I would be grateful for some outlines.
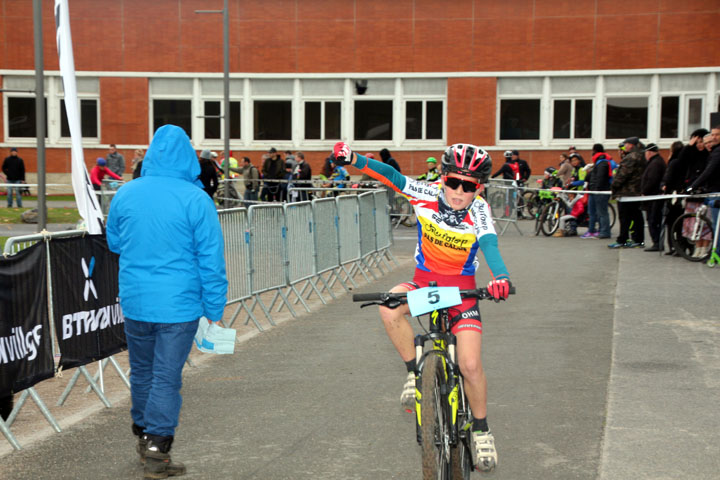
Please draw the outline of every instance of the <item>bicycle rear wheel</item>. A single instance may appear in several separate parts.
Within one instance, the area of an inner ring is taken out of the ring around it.
[[[617,215],[615,207],[611,204],[608,204],[609,222],[609,227],[611,230],[614,226],[616,222]]]
[[[544,235],[551,236],[556,232],[559,226],[560,208],[560,204],[556,199],[547,205],[546,205],[541,213],[541,228]]]
[[[710,257],[711,249],[703,256],[694,256],[697,247],[696,244],[702,235],[705,229],[709,228],[712,235],[712,230],[710,220],[706,217],[702,215],[698,218],[697,213],[685,213],[676,219],[672,226],[671,235],[672,244],[677,252],[684,258],[693,262],[701,262],[705,261]],[[693,229],[697,235],[688,237],[683,235],[683,226],[685,219],[690,219],[693,223]],[[710,245],[714,244],[711,237]]]
[[[538,208],[538,199],[536,193],[531,191],[527,191],[522,195],[523,205],[524,210],[523,213],[524,216],[531,219],[536,217],[536,215]]]
[[[422,371],[421,399],[420,404],[421,435],[422,439],[422,468],[424,480],[450,480],[450,464],[449,427],[447,419],[445,404],[441,391],[445,383],[444,372],[440,357],[434,354],[428,356]]]

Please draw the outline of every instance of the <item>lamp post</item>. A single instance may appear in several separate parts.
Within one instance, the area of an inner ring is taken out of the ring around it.
[[[45,158],[45,130],[46,120],[44,90],[44,67],[41,0],[33,0],[34,57],[35,57],[35,97],[36,119],[37,169],[37,181],[38,185],[37,196],[38,220],[38,232],[45,230],[47,221],[46,208],[46,195],[45,184],[46,178],[45,171],[46,167]]]
[[[228,0],[223,0],[224,4],[222,10],[195,10],[195,13],[221,13],[223,16],[223,60],[224,67],[223,76],[223,112],[221,116],[223,119],[223,130],[224,152],[225,163],[224,166],[224,173],[226,181],[230,178],[229,171],[230,158],[229,153],[230,122],[229,115],[230,110],[229,89],[229,19]]]

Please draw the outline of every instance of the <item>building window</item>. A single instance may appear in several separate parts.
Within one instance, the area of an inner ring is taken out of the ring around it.
[[[254,140],[291,140],[291,128],[292,122],[291,101],[266,101],[254,101]]]
[[[592,105],[593,101],[588,99],[572,99],[568,100],[555,100],[553,103],[553,138],[558,139],[583,139],[592,137]]]
[[[642,138],[647,138],[648,124],[648,97],[607,97],[606,120],[606,138],[611,139],[623,139],[628,137],[635,136]]]
[[[33,138],[37,137],[36,120],[36,109],[34,97],[7,97],[8,111],[8,136],[18,138]],[[45,117],[46,121],[45,128],[46,138],[48,133],[47,122],[47,98],[45,104]]]
[[[703,98],[687,98],[687,135],[700,128],[703,127]]]
[[[442,139],[443,123],[443,101],[406,101],[406,139]]]
[[[153,133],[162,126],[168,124],[173,124],[182,128],[191,139],[192,137],[192,104],[191,100],[153,100]]]
[[[317,140],[340,139],[341,125],[341,102],[337,101],[305,101],[305,139],[312,140]]]
[[[661,98],[661,117],[660,134],[661,138],[678,138],[679,114],[679,96],[667,96]]]
[[[354,138],[357,140],[392,140],[393,110],[393,100],[355,100],[354,105]]]
[[[504,99],[500,101],[500,140],[539,140],[540,136],[540,99],[528,99],[516,100]]]
[[[204,101],[204,139],[221,139],[223,134],[223,117],[221,113],[222,105],[222,101]],[[230,139],[241,139],[241,102],[230,101]]]
[[[80,99],[80,114],[81,136],[84,138],[98,138],[98,107],[96,99]],[[61,137],[71,137],[70,130],[65,104],[65,100],[61,99],[60,103],[61,119]]]

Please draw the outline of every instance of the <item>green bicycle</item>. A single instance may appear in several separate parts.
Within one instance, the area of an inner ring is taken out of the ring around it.
[[[416,437],[422,451],[423,480],[445,480],[458,479],[469,480],[474,467],[472,452],[472,413],[464,389],[462,376],[456,358],[456,337],[451,331],[448,309],[461,303],[463,298],[492,299],[487,289],[460,290],[456,287],[439,287],[432,285],[405,293],[381,293],[353,294],[353,302],[365,302],[360,308],[372,305],[382,305],[393,309],[406,302],[411,308],[411,315],[415,316],[425,333],[415,337],[416,360]],[[429,322],[429,330],[420,322],[420,317],[427,315]],[[485,464],[485,469],[492,469],[494,465]],[[424,349],[429,342],[433,349]],[[516,293],[512,286],[510,294]]]

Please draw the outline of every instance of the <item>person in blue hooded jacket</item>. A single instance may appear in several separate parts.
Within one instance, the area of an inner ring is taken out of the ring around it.
[[[166,125],[157,130],[144,158],[142,176],[120,188],[112,201],[107,223],[107,241],[110,249],[119,254],[119,297],[125,320],[125,329],[131,370],[132,430],[138,438],[137,450],[145,464],[145,475],[149,478],[163,478],[185,474],[184,464],[171,462],[169,453],[178,421],[182,400],[180,395],[182,370],[191,348],[200,317],[216,322],[222,318],[226,301],[227,284],[224,256],[224,242],[216,208],[199,181],[200,166],[187,134],[178,126]]]

